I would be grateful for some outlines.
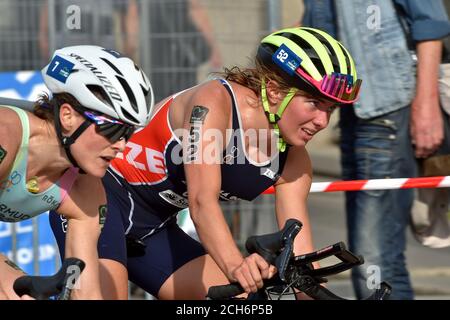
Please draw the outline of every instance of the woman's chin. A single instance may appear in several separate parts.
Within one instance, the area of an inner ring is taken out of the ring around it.
[[[308,142],[308,140],[300,138],[297,139],[288,141],[289,140],[285,140],[287,144],[292,146],[299,147],[305,147]]]
[[[87,173],[87,174],[97,178],[102,178],[106,173],[106,169],[109,167],[107,166],[91,166],[83,170]]]
[[[300,131],[295,134],[296,135],[286,136],[282,136],[284,140],[288,145],[298,147],[305,147],[313,137],[312,135],[308,135],[305,133],[301,131]]]

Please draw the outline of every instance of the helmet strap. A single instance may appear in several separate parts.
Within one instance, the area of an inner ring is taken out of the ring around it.
[[[71,136],[64,136],[62,133],[60,120],[59,115],[59,107],[54,109],[54,120],[56,132],[60,142],[64,149],[69,160],[75,168],[80,168],[79,173],[84,174],[86,173],[78,164],[71,152],[70,147],[76,140],[91,124],[89,121],[85,120],[75,131]]]
[[[284,140],[282,136],[277,123],[281,118],[282,115],[290,102],[295,95],[298,90],[297,88],[291,87],[289,91],[281,103],[276,113],[271,113],[270,111],[269,102],[267,97],[267,93],[265,80],[266,79],[262,78],[261,83],[261,94],[263,107],[270,124],[273,124],[275,133],[278,137],[277,147],[280,152],[284,152],[286,150],[287,144]]]

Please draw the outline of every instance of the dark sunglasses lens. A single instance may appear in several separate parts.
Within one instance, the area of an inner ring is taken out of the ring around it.
[[[135,127],[133,127],[129,126],[124,134],[124,137],[127,142],[131,137],[135,131]]]
[[[103,124],[97,126],[98,133],[102,135],[107,138],[110,142],[114,143],[123,138],[127,141],[131,136],[134,131],[133,127],[121,124],[107,123]]]

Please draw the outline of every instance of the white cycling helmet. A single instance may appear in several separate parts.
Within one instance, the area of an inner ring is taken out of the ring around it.
[[[41,70],[45,84],[53,94],[60,93],[70,93],[84,107],[112,117],[134,126],[144,127],[148,122],[154,105],[154,96],[150,82],[142,70],[130,59],[113,50],[91,45],[82,45],[63,48],[55,51],[50,63]],[[101,92],[106,101],[99,99],[93,92]]]

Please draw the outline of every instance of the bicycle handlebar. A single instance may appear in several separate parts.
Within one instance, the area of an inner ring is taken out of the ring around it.
[[[213,300],[218,300],[229,299],[245,292],[239,283],[232,283],[225,285],[211,286],[208,290],[207,297]]]
[[[213,286],[209,288],[207,296],[213,300],[218,300],[229,299],[237,296],[245,292],[239,283],[232,283],[227,285]],[[317,300],[348,300],[335,294],[326,288],[314,282],[314,280],[307,276],[303,281],[312,281],[308,284],[312,285],[308,288],[304,288],[302,291],[310,297]],[[387,298],[391,293],[391,289],[390,285],[385,282],[382,282],[379,289],[376,289],[372,295],[363,300],[383,300]],[[265,286],[271,286],[271,279],[263,281]]]
[[[81,260],[76,258],[66,258],[58,272],[52,276],[23,276],[15,280],[13,287],[17,295],[21,296],[24,295],[28,295],[38,300],[46,300],[53,296],[58,295],[58,300],[68,300],[75,283],[85,267],[85,263]]]
[[[277,232],[269,234],[249,237],[246,242],[246,248],[249,254],[256,253],[263,257],[268,262],[276,267],[281,280],[285,281],[285,272],[293,250],[293,243],[295,238],[302,228],[302,224],[299,220],[292,219],[287,220],[283,229]]]
[[[358,256],[347,250],[344,242],[339,242],[335,244],[310,253],[294,257],[293,254],[293,240],[300,230],[302,225],[300,221],[293,219],[289,219],[282,230],[271,234],[249,237],[246,243],[246,248],[249,253],[258,253],[270,263],[277,267],[278,274],[271,279],[264,280],[264,286],[255,294],[250,294],[248,299],[256,299],[261,296],[267,287],[290,284],[314,299],[325,300],[347,300],[335,294],[319,284],[326,282],[325,276],[333,275],[349,269],[357,265],[363,264],[364,260],[362,256]],[[227,299],[235,297],[245,292],[239,283],[232,283],[227,285],[215,286],[210,287],[208,291],[207,297],[211,299]],[[364,300],[382,300],[388,298],[391,292],[391,287],[386,282],[382,282],[379,289],[375,290],[373,294]],[[330,266],[314,269],[311,263],[332,256],[338,258],[341,262]]]

